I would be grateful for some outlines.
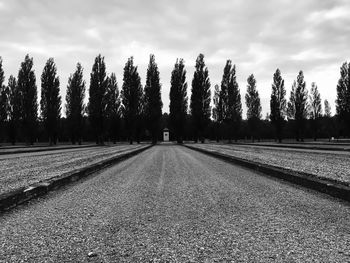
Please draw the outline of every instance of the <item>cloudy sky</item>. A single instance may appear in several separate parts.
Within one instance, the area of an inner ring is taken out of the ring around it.
[[[40,76],[46,60],[53,56],[57,64],[61,85],[61,94],[64,99],[68,77],[74,71],[77,62],[81,62],[84,68],[85,78],[89,84],[89,76],[95,56],[101,53],[105,58],[108,73],[116,72],[120,88],[122,84],[122,69],[128,57],[133,56],[144,84],[149,54],[154,53],[159,66],[162,86],[163,111],[169,112],[169,92],[171,71],[177,58],[185,58],[189,88],[192,79],[195,60],[199,53],[204,53],[212,85],[220,83],[224,66],[227,59],[231,59],[237,68],[238,79],[243,100],[246,89],[246,78],[252,73],[256,76],[258,89],[261,97],[264,115],[269,111],[269,99],[273,74],[277,67],[281,69],[286,85],[288,98],[291,86],[299,71],[303,69],[308,89],[312,82],[317,82],[322,98],[331,101],[333,113],[335,110],[336,86],[339,75],[339,68],[344,61],[349,60],[350,26],[350,0],[344,0],[296,0],[222,0],[218,1],[206,0],[129,0],[125,1],[65,0],[50,1],[46,0],[0,0],[0,54],[7,79],[10,74],[17,75],[19,66],[28,52],[34,59],[37,84],[40,91]]]

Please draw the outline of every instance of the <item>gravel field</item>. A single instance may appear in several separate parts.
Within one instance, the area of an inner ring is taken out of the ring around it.
[[[254,146],[262,146],[281,147],[307,149],[313,149],[339,151],[350,151],[350,144],[338,143],[316,142],[310,143],[304,142],[306,143],[284,143],[264,142],[257,142],[253,143],[244,143],[246,144]]]
[[[24,157],[32,156],[30,157],[36,156],[49,155],[56,154],[72,152],[83,151],[85,150],[106,148],[106,146],[93,146],[95,147],[79,148],[60,149],[56,149],[54,150],[48,149],[44,151],[37,151],[19,152],[15,152],[7,154],[8,153],[4,154],[6,153],[0,155],[0,160],[7,159],[17,158]]]
[[[27,186],[34,183],[83,167],[126,152],[127,151],[141,147],[145,147],[138,145],[117,145],[119,146],[101,147],[96,147],[77,149],[72,149],[55,151],[30,153],[14,154],[4,156],[0,156],[0,194],[21,187]]]
[[[7,262],[350,262],[350,208],[349,204],[316,192],[297,187],[293,185],[260,175],[255,172],[230,164],[180,146],[155,146],[140,154],[103,171],[95,176],[32,201],[0,216],[0,262]]]
[[[85,148],[94,147],[97,145],[95,144],[75,145],[67,144],[63,144],[61,145],[52,146],[44,145],[24,146],[8,146],[0,147],[0,156],[6,154],[15,154],[18,152],[30,152],[49,151],[54,151],[68,149],[74,149]]]
[[[258,147],[247,145],[234,145],[212,144],[191,144],[191,146],[217,152],[252,161],[271,165],[290,170],[311,174],[317,177],[333,180],[346,185],[350,185],[350,153],[348,152],[298,149],[286,148],[263,147],[259,146]]]

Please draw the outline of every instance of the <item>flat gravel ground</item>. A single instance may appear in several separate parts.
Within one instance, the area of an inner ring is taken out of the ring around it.
[[[24,152],[22,151],[28,152],[49,151],[55,151],[67,149],[74,149],[85,148],[94,147],[97,145],[95,144],[76,145],[68,144],[63,144],[52,146],[47,145],[47,143],[44,145],[24,146],[19,145],[11,146],[0,146],[0,155],[15,154],[19,152]]]
[[[8,155],[4,156],[0,156],[0,194],[16,189],[20,187],[25,187],[31,184],[69,172],[118,155],[122,154],[140,147],[145,147],[145,145],[117,145],[119,146],[103,147],[96,147],[64,150],[44,152],[27,153]]]
[[[155,146],[136,156],[107,169],[87,180],[77,183],[0,215],[0,262],[7,262],[269,262],[350,262],[350,208],[349,204],[316,192],[303,189],[224,162],[180,146]]]
[[[275,142],[266,142],[263,141],[259,142],[250,143],[244,142],[248,145],[257,146],[261,146],[282,147],[289,147],[291,148],[296,147],[304,149],[314,149],[325,150],[327,149],[333,151],[338,151],[336,150],[343,151],[350,151],[350,144],[348,143],[338,143],[334,142],[334,143],[322,141],[302,142],[304,143],[296,142],[279,143]]]
[[[340,151],[311,150],[307,149],[280,148],[274,147],[267,147],[248,145],[236,145],[232,144],[228,145],[220,144],[191,144],[191,146],[217,152],[247,160],[279,167],[285,169],[309,174],[319,178],[332,180],[342,184],[350,186],[350,152]]]

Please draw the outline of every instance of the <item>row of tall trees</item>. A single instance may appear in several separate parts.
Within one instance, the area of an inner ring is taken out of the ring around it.
[[[236,78],[236,69],[231,60],[227,60],[223,73],[221,85],[215,85],[212,112],[210,106],[210,83],[208,70],[204,62],[204,57],[201,53],[196,60],[196,68],[192,82],[190,113],[194,129],[193,136],[195,142],[199,139],[203,142],[205,129],[211,121],[211,114],[214,121],[213,125],[216,139],[224,138],[237,141],[242,121],[242,105],[240,91]],[[309,95],[303,73],[301,70],[292,86],[288,102],[286,98],[286,91],[281,73],[278,68],[273,76],[270,104],[270,113],[268,117],[275,130],[275,138],[281,142],[284,133],[283,129],[288,122],[288,128],[292,130],[297,141],[304,141],[306,124],[311,124],[312,135],[315,141],[318,137],[322,122],[326,128],[329,137],[331,133],[331,109],[328,101],[324,100],[324,115],[322,109],[322,100],[317,86],[313,81]],[[249,135],[253,140],[261,137],[262,111],[261,103],[255,77],[252,73],[247,80],[247,90],[245,96],[245,102],[247,109],[247,124]],[[337,113],[336,120],[343,123],[345,127],[345,134],[350,135],[350,64],[344,63],[341,68],[341,76],[337,88]],[[175,121],[179,114],[172,112],[172,106],[178,113],[181,105],[187,104],[186,90],[182,91],[180,87],[186,87],[185,72],[182,60],[175,67],[172,77],[171,101],[176,93],[180,102],[177,109],[171,102],[170,119],[175,127],[179,122]],[[174,128],[175,133],[179,133],[178,128]]]
[[[69,76],[67,88],[65,110],[70,139],[73,144],[82,142],[82,133],[84,125],[84,118],[87,114],[91,130],[96,143],[102,144],[106,138],[116,142],[120,129],[122,118],[131,144],[134,140],[140,143],[140,136],[143,122],[151,133],[152,142],[156,144],[160,131],[160,125],[162,114],[161,87],[158,68],[154,55],[151,55],[147,72],[146,85],[144,89],[141,84],[141,80],[136,67],[133,63],[133,57],[129,58],[124,68],[123,86],[120,94],[116,77],[114,73],[107,75],[104,57],[98,55],[95,59],[90,76],[89,98],[88,105],[84,104],[86,86],[83,76],[83,69],[80,63],[77,64],[75,72]],[[13,144],[17,141],[17,132],[22,132],[27,143],[32,145],[35,141],[38,122],[42,123],[46,131],[50,144],[56,144],[60,127],[61,111],[60,81],[57,75],[57,68],[53,58],[48,59],[43,70],[41,77],[40,115],[38,117],[38,108],[36,79],[33,68],[33,59],[27,55],[20,67],[17,79],[13,76],[9,77],[8,85],[4,84],[4,72],[2,68],[2,62],[0,58],[0,125],[2,139],[5,134],[6,125]]]
[[[316,141],[319,132],[321,119],[326,123],[330,123],[331,113],[331,109],[328,101],[324,99],[324,115],[322,112],[322,103],[321,96],[318,90],[316,83],[311,83],[310,95],[306,87],[303,71],[300,71],[296,79],[293,83],[288,102],[286,99],[286,92],[283,78],[281,77],[281,73],[279,69],[277,69],[273,77],[272,91],[270,103],[270,110],[271,108],[270,118],[272,123],[275,128],[276,137],[281,142],[283,133],[282,131],[287,119],[294,132],[294,135],[297,141],[303,141],[305,136],[305,126],[308,119],[311,123],[311,128],[313,132],[313,137]],[[343,97],[338,91],[338,99]],[[339,108],[339,104],[337,100],[337,112]],[[338,121],[340,120],[340,114],[337,115]]]
[[[33,59],[27,55],[19,70],[17,80],[12,74],[9,78],[7,87],[4,83],[4,72],[2,66],[2,60],[0,57],[0,92],[1,96],[0,107],[0,127],[2,140],[5,133],[5,124],[8,124],[11,143],[16,141],[18,131],[20,126],[22,131],[24,132],[26,141],[32,144],[35,139],[35,128],[38,115],[37,89],[36,84],[36,79],[33,68]],[[42,113],[48,113],[45,108]],[[45,120],[47,121],[47,116],[45,116]]]
[[[241,94],[236,75],[236,67],[230,59],[226,61],[220,86],[215,84],[213,101],[211,105],[211,86],[208,69],[205,63],[203,54],[199,54],[196,60],[195,70],[192,80],[190,102],[188,103],[187,87],[185,63],[183,59],[178,59],[175,64],[171,76],[169,115],[162,115],[161,86],[158,67],[154,55],[150,55],[145,84],[142,88],[141,79],[131,56],[124,66],[123,83],[120,93],[115,73],[107,74],[104,58],[99,54],[95,59],[90,76],[89,98],[87,106],[84,104],[86,85],[83,75],[83,67],[78,62],[75,72],[69,76],[65,101],[65,122],[72,144],[82,142],[84,131],[87,121],[96,144],[103,144],[106,139],[115,142],[120,136],[121,129],[125,130],[130,143],[139,142],[145,130],[154,144],[159,139],[165,118],[171,130],[172,138],[182,143],[184,138],[188,139],[188,127],[191,128],[191,137],[195,142],[199,141],[203,142],[208,133],[208,128],[214,130],[215,140],[226,139],[235,141],[242,136],[241,132],[242,122],[253,140],[262,138],[261,128],[266,124],[261,115],[262,108],[256,80],[253,74],[248,77],[245,97],[245,104],[247,108],[247,121],[242,120],[242,103]],[[15,143],[20,134],[30,145],[35,141],[38,122],[44,127],[50,144],[56,144],[62,126],[60,84],[56,65],[53,58],[49,58],[41,74],[41,86],[40,113],[38,107],[36,79],[33,68],[33,58],[26,56],[20,67],[17,78],[11,75],[6,86],[2,62],[0,57],[0,131],[1,141],[7,134],[10,142]],[[313,139],[317,139],[320,128],[320,122],[330,122],[331,114],[329,102],[325,99],[323,115],[321,96],[315,83],[311,84],[310,95],[306,87],[303,73],[301,70],[292,86],[288,102],[286,98],[286,90],[281,73],[278,68],[273,76],[268,122],[274,127],[275,138],[282,141],[285,126],[292,130],[296,139],[303,141],[307,124],[311,126]],[[350,63],[344,63],[340,70],[340,78],[337,85],[336,116],[337,123],[346,129],[345,134],[350,135]]]
[[[216,141],[225,138],[230,141],[239,139],[242,120],[242,104],[239,86],[236,79],[236,69],[231,60],[227,60],[223,73],[221,85],[215,85],[213,100],[213,110],[210,105],[211,100],[209,73],[204,61],[204,55],[200,54],[197,58],[192,84],[189,116],[193,127],[192,136],[195,142],[199,140],[204,141],[204,135],[208,126],[214,129]],[[330,106],[328,101],[324,99],[324,115],[322,109],[322,100],[316,84],[311,84],[310,95],[307,90],[303,72],[301,70],[292,86],[288,102],[286,98],[286,91],[283,78],[278,68],[273,76],[270,104],[270,113],[267,117],[274,129],[276,139],[281,142],[284,134],[283,130],[286,125],[292,130],[297,141],[304,141],[306,124],[311,124],[308,128],[312,130],[312,137],[317,140],[321,126],[326,126],[328,138],[331,134],[330,130],[332,123]],[[170,124],[178,142],[182,142],[183,134],[183,127],[186,119],[187,93],[186,71],[183,60],[178,60],[175,65],[171,79],[170,102]],[[247,80],[247,90],[245,96],[245,103],[247,110],[247,116],[246,127],[252,140],[261,138],[261,127],[263,126],[261,101],[257,87],[257,81],[252,73]],[[341,69],[341,77],[338,84],[337,93],[337,112],[336,121],[346,123],[347,129],[344,134],[350,134],[349,119],[350,98],[349,94],[350,84],[350,64],[344,63]]]

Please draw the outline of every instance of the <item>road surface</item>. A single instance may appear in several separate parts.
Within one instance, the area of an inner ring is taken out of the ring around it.
[[[95,175],[89,179],[72,185],[0,215],[0,262],[232,262],[350,262],[350,208],[349,204],[316,192],[303,189],[224,162],[180,146],[156,146],[138,155]]]

